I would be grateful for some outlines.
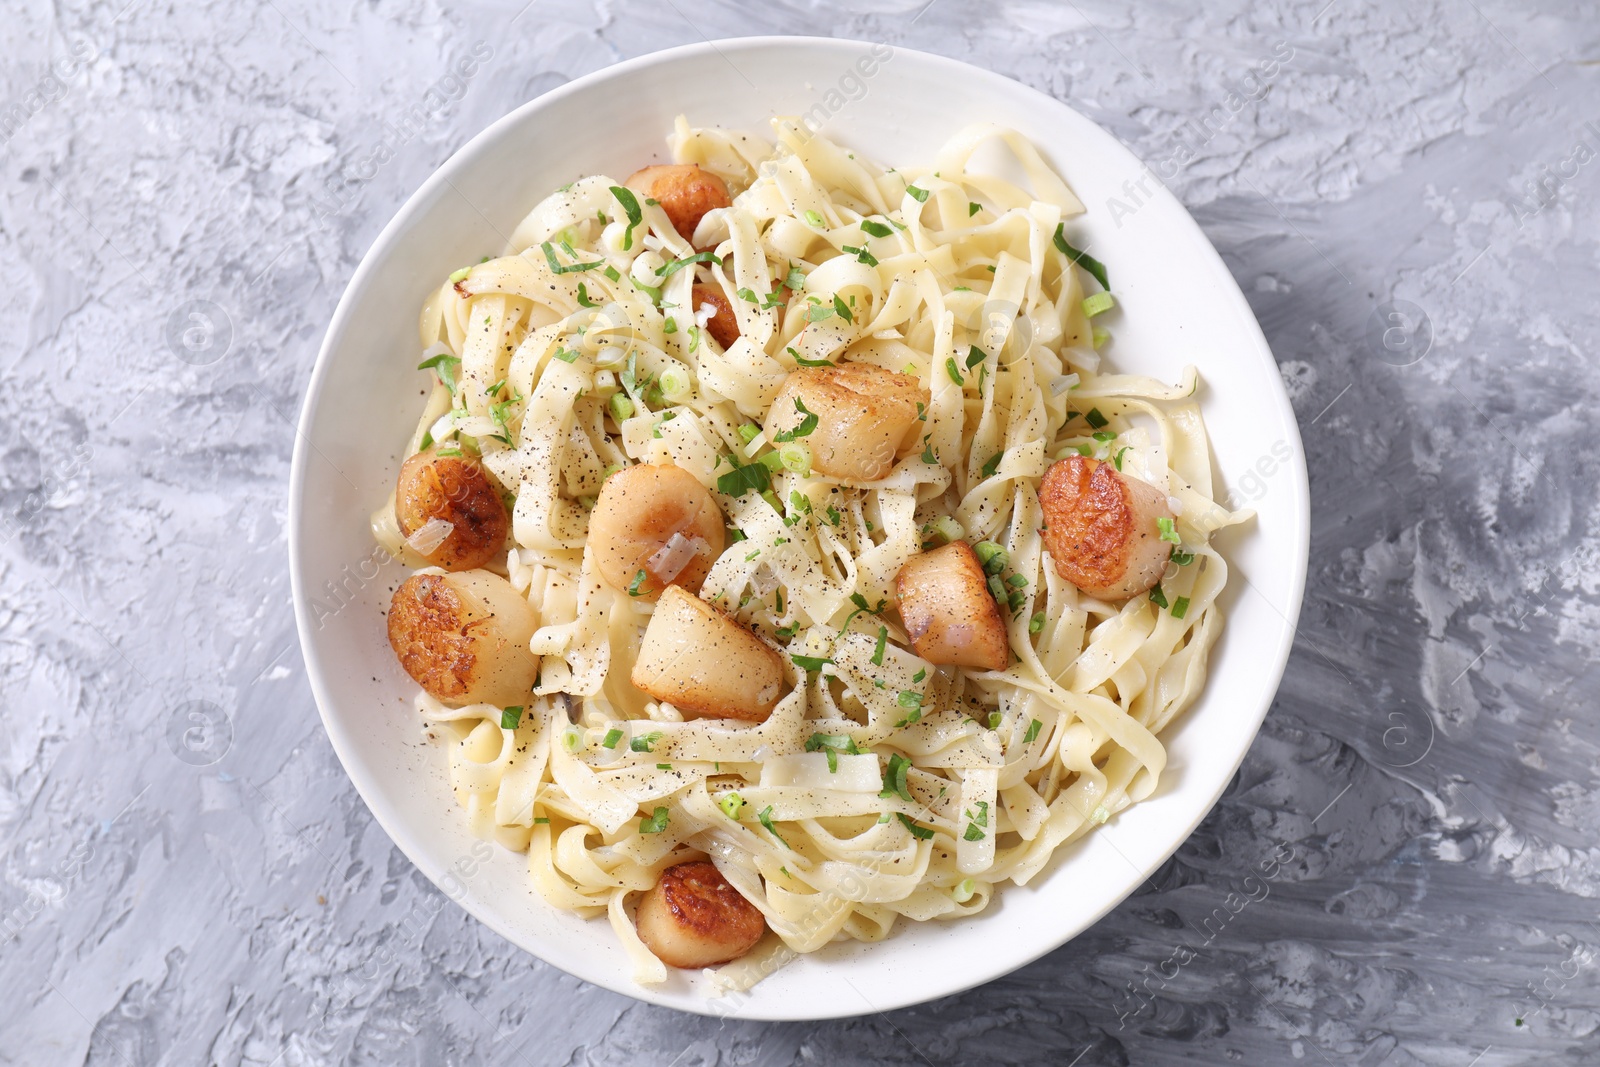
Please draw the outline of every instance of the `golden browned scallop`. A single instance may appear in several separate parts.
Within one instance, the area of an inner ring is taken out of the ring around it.
[[[738,324],[732,307],[719,287],[703,284],[697,284],[692,287],[692,304],[695,311],[708,304],[715,309],[715,314],[706,324],[707,333],[724,349],[730,348],[740,335]]]
[[[679,235],[686,241],[692,242],[695,230],[703,216],[711,210],[730,206],[731,200],[727,186],[721,177],[694,164],[650,165],[634,173],[625,183],[628,188],[658,202]]]
[[[690,472],[669,463],[637,465],[613,473],[603,484],[590,518],[588,544],[600,577],[614,590],[651,601],[670,583],[696,592],[725,546],[724,516],[710,494]]]
[[[1070,456],[1051,465],[1041,482],[1040,499],[1046,522],[1043,539],[1061,577],[1090,595],[1103,599],[1123,599],[1148,591],[1160,579],[1173,546],[1161,539],[1158,518],[1174,518],[1166,494],[1149,484],[1116,471],[1111,464],[1080,456]]]
[[[436,447],[413,454],[402,466],[397,480],[395,509],[400,532],[411,547],[435,566],[452,571],[480,568],[505,552],[510,519],[501,495],[479,462],[469,455],[440,456]]]
[[[986,574],[971,546],[959,540],[939,548],[916,554],[901,567],[896,580],[897,603],[914,652],[929,662],[1001,671],[1008,665],[1010,656],[1007,628],[997,602],[988,590]]]
[[[639,938],[665,964],[678,968],[697,969],[725,963],[747,954],[760,940],[767,929],[761,912],[740,894],[709,861],[695,861],[674,865],[663,872],[657,884],[642,897],[637,910],[636,925]]]
[[[485,702],[502,707],[525,704],[538,674],[538,659],[529,651],[529,642],[538,625],[537,613],[506,579],[488,571],[473,570],[450,573],[424,572],[412,575],[395,591],[387,618],[389,642],[406,673],[432,696],[452,707]]]
[[[697,597],[674,585],[666,587],[646,628],[631,676],[633,685],[656,700],[669,702],[688,718],[734,718],[749,721],[764,721],[778,702],[783,686],[783,662],[780,655],[745,627]]]
[[[914,377],[863,363],[847,363],[827,368],[800,368],[789,375],[772,405],[766,426],[770,434],[798,428],[809,412],[819,419],[814,431],[799,439],[810,446],[813,470],[833,477],[865,483],[885,477],[918,424],[918,404],[926,404],[929,396]]]

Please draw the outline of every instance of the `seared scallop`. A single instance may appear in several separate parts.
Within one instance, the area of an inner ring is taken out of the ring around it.
[[[927,403],[928,395],[915,378],[863,363],[850,363],[824,368],[800,368],[789,375],[771,407],[767,422],[769,433],[798,429],[810,414],[818,417],[814,430],[800,439],[810,447],[813,469],[828,476],[860,482],[874,481],[886,477],[917,423],[918,405]]]
[[[657,201],[680,236],[686,241],[692,242],[695,230],[703,216],[711,210],[730,206],[731,200],[727,186],[721,177],[694,164],[651,165],[634,173],[625,183],[628,188]]]
[[[711,495],[690,472],[669,463],[637,465],[615,472],[604,482],[590,517],[588,544],[600,577],[613,589],[641,599],[654,600],[669,583],[697,591],[725,544],[724,517]]]
[[[914,652],[929,662],[1001,671],[1009,664],[1009,646],[1006,623],[988,587],[985,572],[972,548],[964,541],[955,541],[940,548],[918,553],[903,565],[896,579],[897,604]]]
[[[505,552],[510,517],[500,494],[480,463],[467,454],[440,455],[437,448],[429,448],[410,457],[402,466],[397,481],[395,507],[399,530],[410,546],[433,565],[453,572],[480,568]]]
[[[709,861],[680,863],[665,870],[657,884],[642,897],[637,910],[636,927],[641,941],[665,964],[678,968],[697,969],[722,964],[747,954],[760,940],[767,929],[761,912],[740,894]]]
[[[1040,499],[1046,522],[1043,539],[1061,577],[1089,595],[1108,600],[1124,599],[1148,591],[1160,579],[1173,546],[1161,538],[1159,518],[1174,519],[1166,494],[1149,484],[1117,471],[1111,464],[1077,455],[1053,463],[1041,482]]]
[[[732,307],[719,287],[703,284],[697,284],[692,287],[692,303],[696,313],[706,304],[715,309],[715,315],[706,323],[706,331],[724,349],[730,348],[740,335],[738,324]]]
[[[425,572],[412,575],[395,591],[387,618],[388,639],[405,672],[431,695],[450,706],[486,703],[503,707],[525,704],[538,674],[538,660],[528,647],[538,623],[537,613],[506,579],[488,571],[472,570],[445,574]]]
[[[672,584],[665,589],[647,626],[631,676],[633,685],[656,700],[668,702],[689,718],[732,718],[763,722],[780,699],[783,682],[783,662],[779,654],[742,625],[695,596]]]

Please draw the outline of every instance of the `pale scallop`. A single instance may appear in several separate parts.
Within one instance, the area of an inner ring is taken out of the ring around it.
[[[668,702],[689,718],[732,718],[763,722],[780,699],[783,683],[783,662],[779,654],[746,628],[697,597],[672,584],[665,589],[647,626],[631,676],[632,684],[656,700]]]

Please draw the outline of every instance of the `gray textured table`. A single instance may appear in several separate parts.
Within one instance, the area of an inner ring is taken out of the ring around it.
[[[858,4],[567,3],[424,4],[67,2],[6,5],[0,83],[0,412],[0,1061],[9,1064],[301,1064],[1280,1063],[1475,1065],[1600,1062],[1600,731],[1595,711],[1598,599],[1594,433],[1600,338],[1600,25],[1592,5],[1451,0],[1411,11],[1361,0],[1183,5],[887,0]],[[1311,468],[1315,524],[1306,605],[1283,690],[1233,789],[1155,880],[1079,939],[1004,980],[924,1008],[824,1025],[721,1022],[647,1007],[559,974],[479,926],[422,879],[370,818],[324,740],[295,644],[285,560],[286,481],[298,403],[325,323],[358,258],[405,197],[464,139],[527,98],[613,61],[677,43],[748,33],[837,33],[941,52],[993,68],[1068,101],[1131,145],[1191,208],[1252,300],[1294,396]],[[448,78],[446,64],[484,42],[494,55],[470,81]],[[1242,877],[1273,853],[1286,859],[1263,893]]]

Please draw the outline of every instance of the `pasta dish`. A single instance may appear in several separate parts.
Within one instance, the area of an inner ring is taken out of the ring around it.
[[[476,834],[526,854],[530,882],[550,905],[609,921],[643,983],[666,981],[670,968],[712,968],[720,988],[745,988],[793,957],[841,939],[884,940],[900,920],[958,919],[982,911],[1002,885],[1034,879],[1061,847],[1155,790],[1166,759],[1159,735],[1202,689],[1227,570],[1210,537],[1248,515],[1216,504],[1192,367],[1176,385],[1112,371],[1102,360],[1118,310],[1105,266],[1073,242],[1080,201],[1025,138],[991,125],[960,130],[926,167],[888,169],[787,119],[773,121],[774,141],[679,120],[669,140],[673,163],[645,167],[624,181],[589,175],[551,193],[517,226],[505,255],[455,270],[424,303],[419,329],[432,387],[390,499],[373,517],[376,540],[413,569],[389,607],[388,634],[429,734],[446,750],[452,790]]]

